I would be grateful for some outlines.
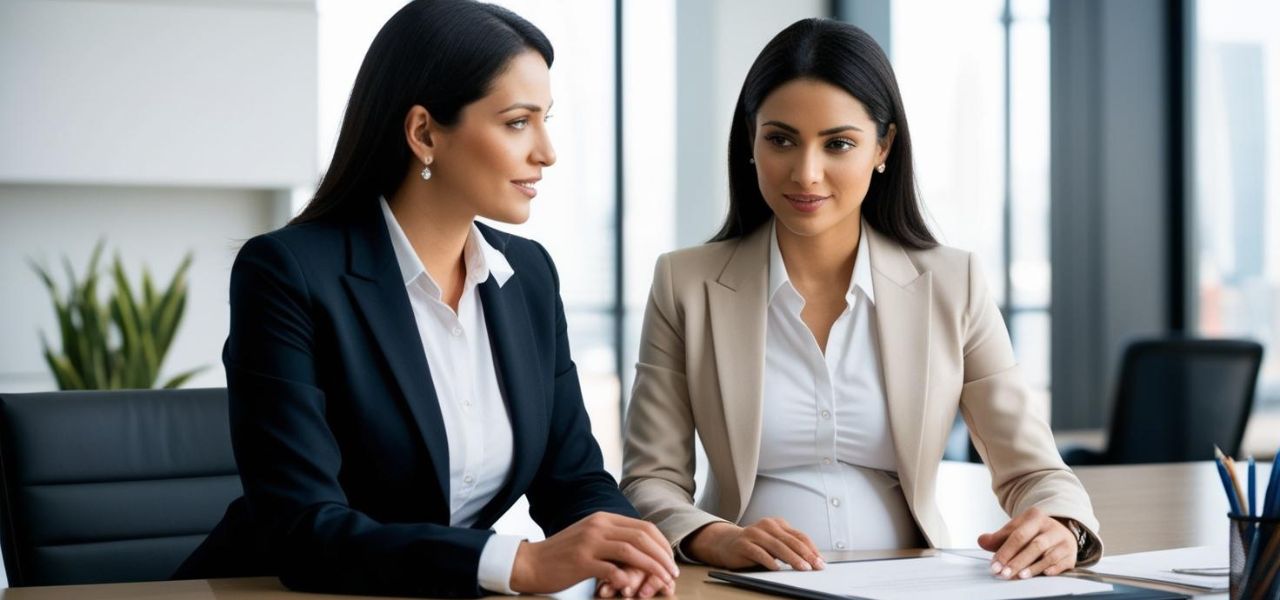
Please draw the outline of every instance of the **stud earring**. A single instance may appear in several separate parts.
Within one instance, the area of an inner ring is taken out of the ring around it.
[[[876,171],[879,173],[884,173],[886,168],[885,164],[883,163],[882,163],[876,167]]]
[[[421,172],[421,176],[424,181],[430,180],[432,176],[432,172],[430,168],[430,164],[434,161],[432,157],[427,157],[424,161],[424,168]]]
[[[748,162],[750,163],[748,164],[756,164],[756,162],[754,158],[750,158]]]

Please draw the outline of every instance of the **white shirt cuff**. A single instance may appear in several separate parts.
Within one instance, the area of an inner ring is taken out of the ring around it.
[[[518,594],[510,588],[511,577],[518,548],[525,538],[521,536],[496,534],[489,537],[480,555],[477,577],[480,587],[489,591],[509,595]]]

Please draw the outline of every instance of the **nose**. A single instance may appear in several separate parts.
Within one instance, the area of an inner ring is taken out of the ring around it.
[[[823,167],[820,154],[812,151],[805,151],[799,155],[798,162],[794,165],[791,172],[791,180],[802,185],[808,185],[820,183],[822,178]]]
[[[546,130],[541,129],[538,139],[530,158],[536,163],[544,167],[548,167],[552,165],[556,162],[556,154]]]

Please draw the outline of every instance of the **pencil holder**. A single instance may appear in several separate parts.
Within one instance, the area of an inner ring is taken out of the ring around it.
[[[1280,518],[1261,518],[1229,514],[1230,525],[1229,568],[1230,599],[1235,600],[1280,600],[1280,522]]]

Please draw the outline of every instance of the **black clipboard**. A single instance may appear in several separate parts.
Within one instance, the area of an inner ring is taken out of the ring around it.
[[[745,574],[717,571],[710,571],[709,577],[732,585],[759,592],[805,600],[871,600],[866,598],[856,596],[834,594],[758,579]],[[1112,583],[1114,590],[1107,592],[1041,597],[1036,600],[1183,600],[1191,598],[1187,594],[1150,589]]]

